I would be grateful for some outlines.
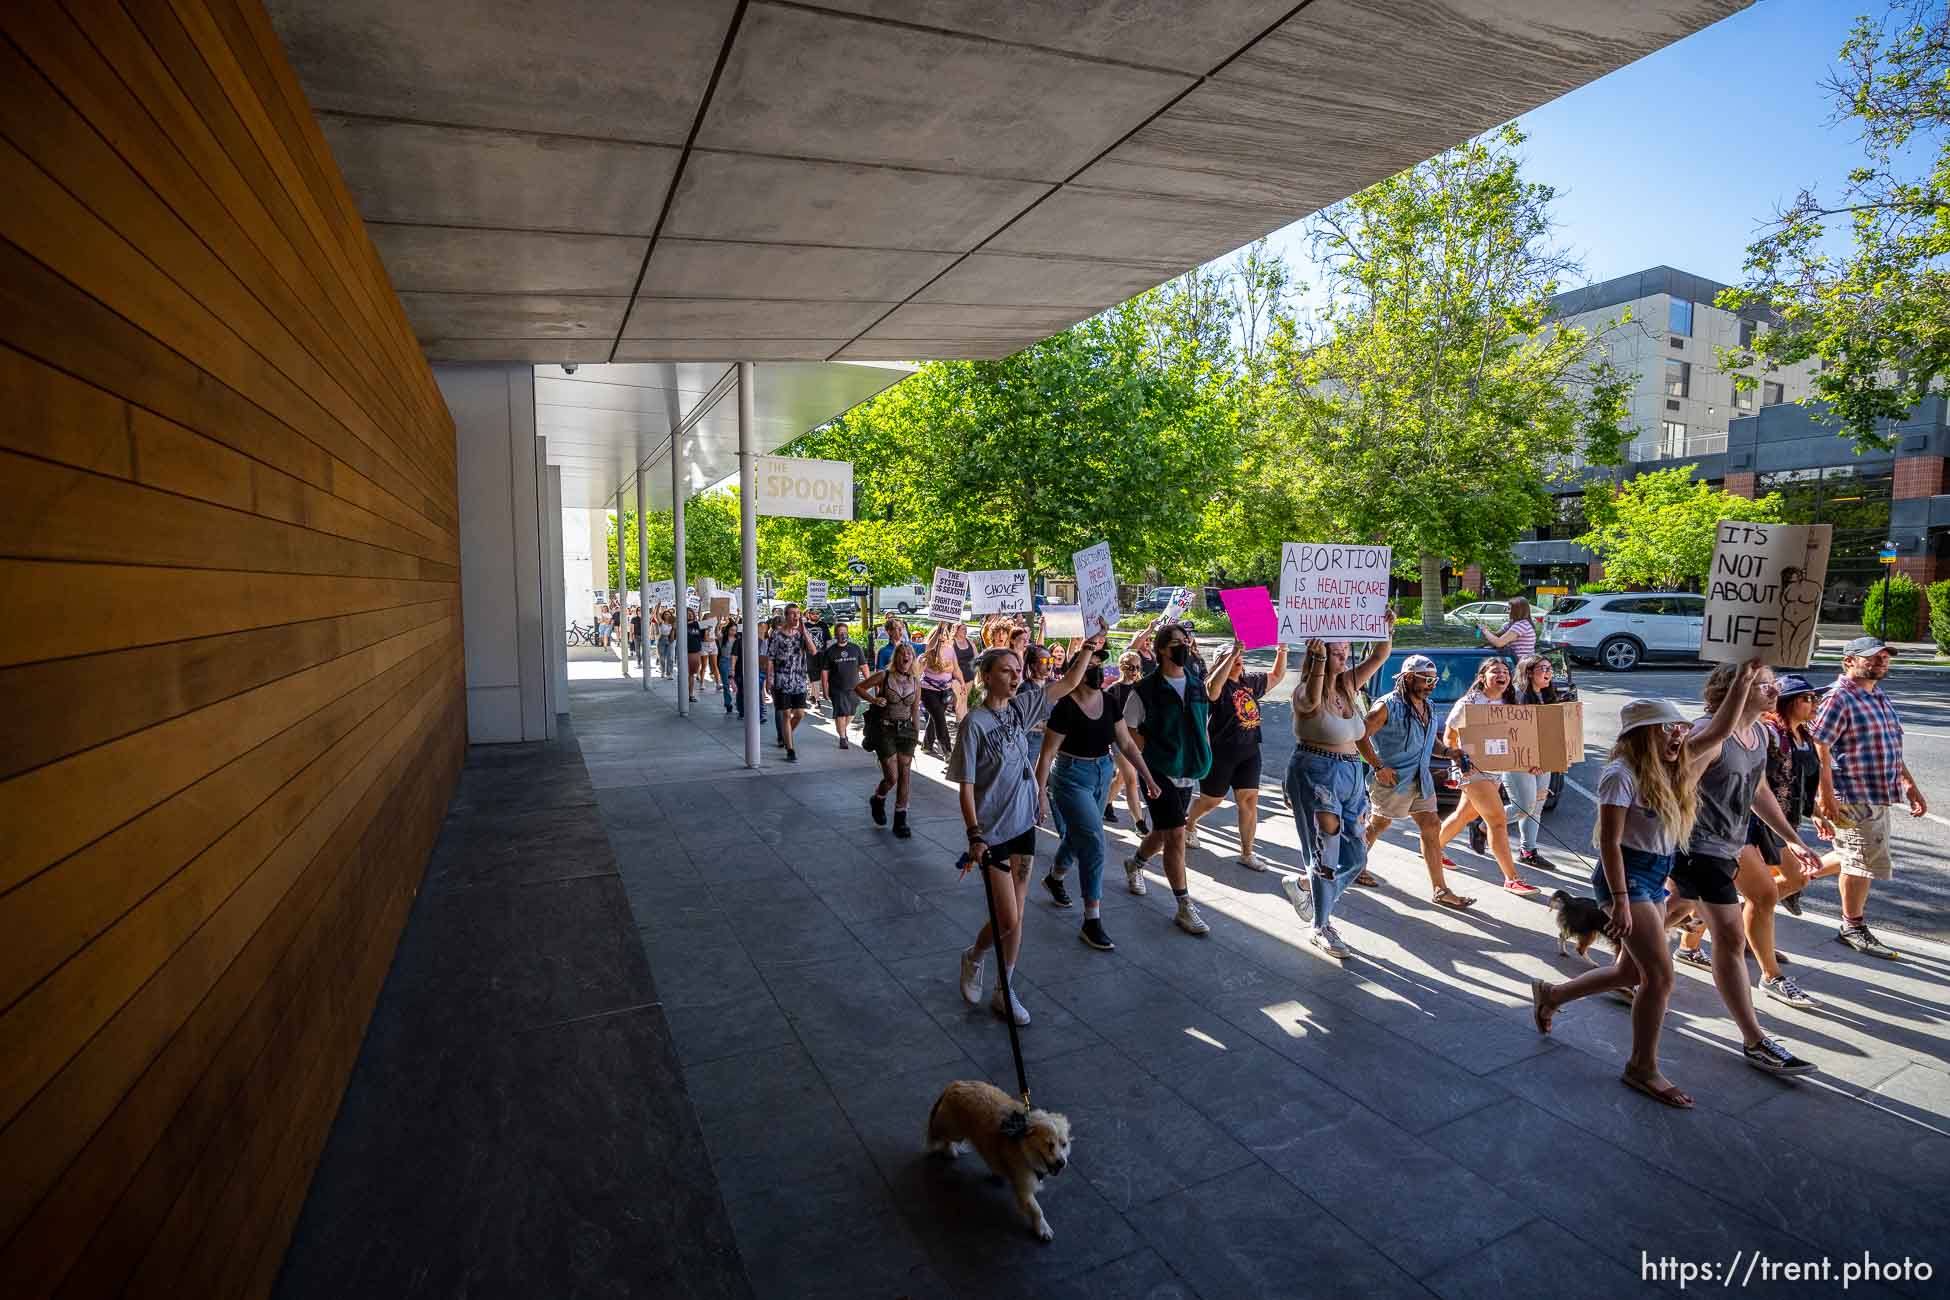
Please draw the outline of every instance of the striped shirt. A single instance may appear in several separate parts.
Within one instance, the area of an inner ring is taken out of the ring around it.
[[[1905,801],[1901,790],[1903,730],[1893,706],[1878,685],[1860,686],[1843,674],[1821,701],[1811,728],[1812,737],[1832,750],[1834,794],[1840,803],[1862,805],[1898,805]]]

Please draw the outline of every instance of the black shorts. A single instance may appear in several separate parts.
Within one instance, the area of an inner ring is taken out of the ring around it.
[[[1161,794],[1155,798],[1145,791],[1145,802],[1149,811],[1153,828],[1162,831],[1187,826],[1191,793],[1191,788],[1178,786],[1168,779],[1157,778]]]
[[[1029,829],[1004,843],[989,845],[985,851],[982,861],[985,868],[1006,873],[1011,870],[1009,858],[1013,855],[1034,857],[1036,845],[1036,828],[1032,825]]]
[[[1251,745],[1234,750],[1214,752],[1211,769],[1199,785],[1199,793],[1209,797],[1221,797],[1231,791],[1257,789],[1261,783],[1262,767],[1261,746]]]
[[[1734,905],[1741,901],[1734,884],[1737,867],[1734,859],[1681,851],[1676,855],[1670,878],[1675,893],[1681,897],[1709,904]]]
[[[1758,850],[1764,862],[1770,866],[1777,867],[1781,865],[1784,842],[1756,817],[1750,819],[1748,835],[1748,843]]]
[[[837,689],[831,692],[832,709],[835,716],[853,717],[858,710],[858,698],[852,690]]]
[[[805,691],[792,691],[774,690],[773,695],[773,700],[776,707],[780,709],[791,709],[804,710],[807,706],[807,695]]]

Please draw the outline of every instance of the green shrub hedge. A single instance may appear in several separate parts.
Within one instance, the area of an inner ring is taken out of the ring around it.
[[[1897,641],[1915,640],[1918,633],[1917,625],[1922,591],[1913,580],[1902,574],[1894,574],[1887,583],[1887,625],[1885,630],[1883,618],[1885,595],[1885,583],[1879,580],[1868,589],[1863,607],[1862,626],[1865,632]]]
[[[1929,585],[1927,592],[1929,609],[1930,633],[1940,654],[1950,654],[1950,578]]]

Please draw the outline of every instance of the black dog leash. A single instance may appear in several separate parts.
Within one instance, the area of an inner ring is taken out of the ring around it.
[[[991,928],[991,934],[997,962],[999,986],[1004,1006],[1004,1017],[1008,1030],[1020,1096],[1026,1110],[1030,1104],[1030,1090],[1026,1080],[1026,1072],[1020,1045],[1019,1032],[1013,1015],[1014,1005],[1008,982],[1008,967],[1000,952],[1000,927],[993,894],[992,872],[983,862],[976,860],[973,865],[982,875]],[[965,851],[960,862],[969,863],[971,858]]]

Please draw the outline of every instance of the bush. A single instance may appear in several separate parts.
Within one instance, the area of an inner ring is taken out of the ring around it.
[[[1904,574],[1894,574],[1887,584],[1887,626],[1885,631],[1883,617],[1885,583],[1879,580],[1868,589],[1863,607],[1862,626],[1865,632],[1897,641],[1916,640],[1921,588]]]
[[[1930,585],[1927,592],[1930,615],[1930,633],[1940,653],[1950,654],[1950,578]]]
[[[1605,581],[1601,579],[1583,583],[1577,587],[1577,595],[1589,595],[1615,593],[1622,589],[1618,584]]]

